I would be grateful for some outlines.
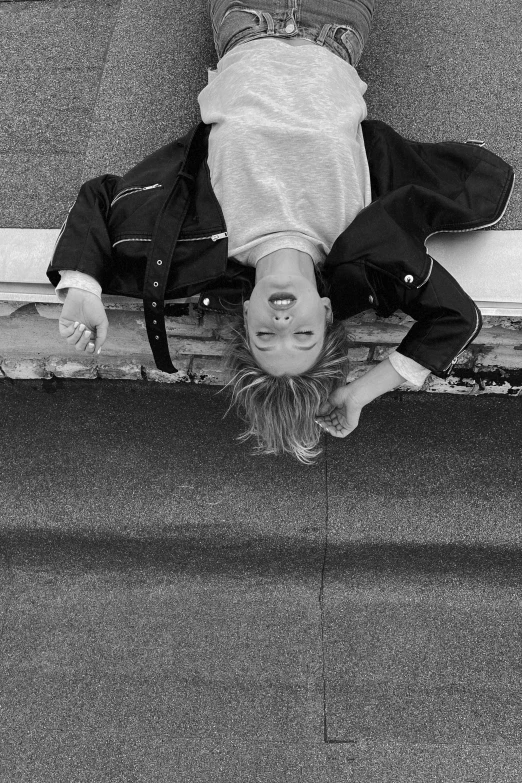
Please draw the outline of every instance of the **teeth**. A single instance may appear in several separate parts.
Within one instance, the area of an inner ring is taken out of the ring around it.
[[[277,299],[275,300],[271,300],[276,304],[289,304],[293,302],[295,300],[289,299]]]

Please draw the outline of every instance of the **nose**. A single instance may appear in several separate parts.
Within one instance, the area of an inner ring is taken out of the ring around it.
[[[287,312],[281,311],[282,312],[275,313],[273,317],[274,325],[276,329],[282,330],[290,324],[293,320],[293,316]]]

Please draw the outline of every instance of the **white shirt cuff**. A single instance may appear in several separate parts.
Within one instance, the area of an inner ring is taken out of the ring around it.
[[[96,279],[89,275],[75,270],[60,270],[61,278],[55,289],[56,296],[62,303],[65,302],[66,295],[69,288],[76,288],[88,291],[96,295],[101,299],[101,294],[102,290],[101,286]]]
[[[388,357],[393,367],[407,382],[414,386],[422,386],[431,371],[410,358],[394,351]]]

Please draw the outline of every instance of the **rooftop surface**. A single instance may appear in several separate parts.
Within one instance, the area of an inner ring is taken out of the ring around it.
[[[206,0],[186,4],[177,0],[33,0],[0,3],[0,21],[4,57],[0,83],[3,117],[0,126],[0,176],[5,192],[0,209],[0,227],[59,228],[83,180],[109,172],[119,175],[153,150],[184,133],[200,119],[197,95],[207,82],[207,68],[217,64]],[[522,62],[519,0],[484,0],[478,13],[476,0],[435,0],[428,4],[413,0],[399,0],[393,3],[378,3],[371,36],[358,70],[368,85],[367,100],[369,117],[385,120],[406,136],[425,141],[479,139],[519,170],[522,156],[519,104]],[[510,205],[500,229],[522,229],[521,187],[518,182]]]
[[[521,398],[391,394],[366,407],[359,428],[347,440],[326,439],[324,455],[315,466],[302,466],[288,457],[255,457],[249,445],[236,442],[241,426],[215,388],[159,385],[121,381],[0,382],[0,402],[4,417],[1,482],[0,581],[2,680],[2,779],[35,783],[170,781],[332,783],[350,779],[358,783],[456,781],[518,783],[522,775],[519,650],[521,569],[520,487]]]

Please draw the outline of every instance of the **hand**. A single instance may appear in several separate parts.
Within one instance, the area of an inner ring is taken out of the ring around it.
[[[106,339],[108,328],[108,321],[103,304],[96,295],[88,291],[74,288],[69,288],[59,320],[59,334],[66,339],[67,343],[75,346],[75,350],[90,353],[98,352]]]
[[[331,393],[326,403],[321,406],[315,420],[319,425],[333,436],[340,438],[345,438],[358,426],[360,415],[363,405],[355,399],[354,391],[351,389],[351,385],[347,385],[338,388]]]

